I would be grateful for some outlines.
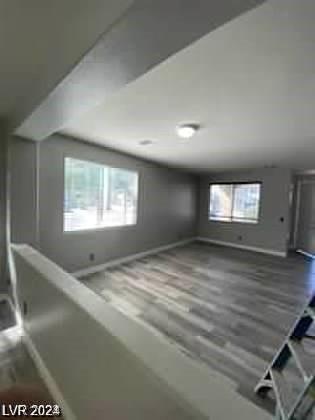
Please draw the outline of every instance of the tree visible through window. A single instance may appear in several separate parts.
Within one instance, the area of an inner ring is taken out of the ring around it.
[[[64,203],[64,231],[72,231],[105,227],[129,225],[137,224],[138,176],[136,172],[109,167],[90,162],[75,159],[66,157],[65,160],[65,180]]]
[[[259,218],[260,193],[261,185],[260,183],[243,183],[241,184],[211,184],[210,187],[209,216],[209,220],[231,222],[257,223]]]

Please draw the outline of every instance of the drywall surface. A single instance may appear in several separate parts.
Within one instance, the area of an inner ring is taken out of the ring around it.
[[[24,11],[21,4],[18,9],[23,17],[13,33],[19,35],[22,27],[28,28],[22,42],[19,37],[13,46],[18,57],[20,51],[28,51],[27,45],[22,49],[29,38],[36,40],[36,53],[34,57],[28,53],[28,60],[21,60],[20,66],[14,65],[13,69],[19,68],[19,75],[29,72],[35,84],[28,83],[29,96],[17,90],[19,109],[21,105],[21,97],[27,97],[28,101],[24,108],[24,113],[19,112],[15,120],[22,122],[21,116],[28,117],[18,129],[17,133],[24,137],[41,140],[77,119],[121,88],[200,37],[264,2],[264,0],[246,0],[238,1],[222,0],[218,1],[200,0],[196,1],[186,0],[138,0],[134,1],[120,0],[107,0],[89,1],[89,6],[82,0],[62,2],[63,13],[58,2],[50,2],[50,6],[37,6],[39,14],[31,13],[31,4]],[[51,88],[51,82],[65,76],[65,72],[60,73],[67,60],[69,71],[71,61],[79,51],[84,51],[95,39],[101,21],[103,34],[95,45],[36,109],[32,108],[40,98],[44,99]],[[51,11],[47,20],[40,19],[42,9]],[[33,27],[29,28],[36,17],[42,26],[33,25],[38,32],[33,32]],[[4,56],[3,60],[4,74],[10,73]],[[72,23],[65,27],[64,23],[67,18]],[[35,111],[27,116],[26,109]],[[57,15],[61,21],[54,25]],[[25,62],[30,63],[30,67],[25,67]],[[40,47],[46,47],[42,53]],[[40,33],[46,33],[41,38]],[[14,77],[17,71],[12,71]],[[19,89],[15,86],[13,77],[13,87]],[[72,11],[71,16],[66,14]],[[31,19],[27,19],[30,13]]]
[[[207,419],[215,420],[232,418],[246,420],[270,420],[270,416],[236,393],[232,383],[219,374],[205,369],[199,364],[186,356],[166,340],[132,319],[128,318],[109,305],[100,297],[29,246],[13,246],[17,271],[17,285],[19,301],[27,303],[27,313],[23,317],[23,325],[29,339],[28,344],[55,397],[61,397],[69,419],[95,420],[107,417],[119,420],[138,420],[142,419],[163,420]]]
[[[55,135],[40,143],[39,192],[40,214],[40,248],[43,253],[68,271],[72,272],[150,249],[195,236],[196,232],[197,180],[194,176],[160,166],[116,152],[58,135]],[[128,226],[70,233],[63,233],[64,170],[64,160],[66,156],[84,160],[88,160],[118,168],[124,168],[137,171],[139,175],[139,187],[138,220],[136,226]],[[95,256],[94,261],[90,261],[89,257],[92,252]]]
[[[199,236],[208,239],[240,245],[283,253],[287,252],[290,226],[290,203],[291,171],[286,169],[268,168],[264,169],[238,172],[229,172],[206,176],[201,176],[200,186]],[[262,182],[261,192],[260,215],[258,224],[231,223],[212,221],[208,221],[209,195],[209,184],[219,182],[247,182],[249,181],[253,182],[257,181]],[[283,221],[279,220],[283,217]]]
[[[9,142],[9,157],[10,179],[10,194],[11,224],[11,241],[15,243],[26,243],[36,247],[38,242],[37,233],[38,214],[37,209],[37,182],[36,151],[37,143],[16,137],[10,137]]]

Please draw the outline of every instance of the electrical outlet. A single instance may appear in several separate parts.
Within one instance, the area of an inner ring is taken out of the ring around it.
[[[90,253],[89,255],[89,259],[90,261],[94,261],[95,259],[95,254],[94,253]]]

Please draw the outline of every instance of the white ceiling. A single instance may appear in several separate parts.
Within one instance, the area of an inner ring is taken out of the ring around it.
[[[315,9],[315,0],[270,0],[262,5],[214,31],[170,58],[71,124],[63,132],[67,134],[170,165],[199,171],[257,167],[271,165],[304,169],[314,168],[315,164]],[[185,141],[176,138],[175,125],[185,122],[196,122],[201,124],[201,129],[193,139]],[[139,141],[151,139],[154,144],[140,147]]]
[[[80,22],[85,25],[79,26],[79,40],[89,38],[94,27],[102,21],[104,33],[91,49],[70,70],[63,73],[58,84],[51,89],[48,76],[60,63],[60,56],[55,57],[56,43],[49,44],[51,36],[48,30],[37,34],[42,44],[53,49],[42,57],[45,64],[43,73],[36,70],[38,84],[46,89],[46,95],[42,94],[40,104],[34,101],[36,90],[33,89],[29,97],[34,107],[28,106],[29,114],[24,113],[24,118],[15,118],[10,129],[20,136],[35,140],[43,140],[99,104],[114,93],[172,55],[206,34],[266,0],[210,0],[158,0],[95,0],[84,3],[88,9],[85,15],[83,7]],[[73,42],[76,49],[76,34],[72,27],[68,27],[66,33],[61,28],[57,38],[63,42],[57,48],[61,50],[63,57],[66,50],[72,56]],[[114,17],[116,11],[131,3],[130,7],[108,28],[109,17]],[[91,8],[96,10],[99,5],[99,19],[91,19]],[[57,3],[64,4],[67,10],[72,1]],[[48,56],[51,67],[44,61]],[[62,18],[64,13],[60,7],[59,12]],[[80,0],[74,6],[80,6]],[[76,14],[76,7],[72,13]]]
[[[54,0],[50,1],[36,0],[0,0],[0,115],[15,120],[22,118],[36,106],[77,62],[95,42],[100,35],[130,6],[132,0]]]

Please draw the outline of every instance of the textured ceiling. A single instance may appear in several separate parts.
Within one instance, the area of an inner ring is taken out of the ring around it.
[[[41,140],[64,127],[72,120],[79,118],[90,109],[96,106],[117,91],[172,55],[198,39],[239,15],[263,2],[264,0],[152,0],[134,0],[128,10],[106,30],[106,20],[104,21],[105,31],[93,48],[67,73],[47,97],[43,96],[42,100],[23,121],[15,119],[16,124],[12,124],[16,134],[30,139]],[[111,10],[109,1],[105,1],[106,7]],[[84,36],[86,31],[83,27],[80,33]],[[43,33],[43,39],[47,36]]]
[[[269,0],[269,1],[224,25],[173,56],[84,115],[66,128],[64,133],[173,166],[193,169],[197,171],[245,168],[273,165],[301,169],[314,168],[315,145],[315,56],[314,52],[315,38],[315,2],[311,0]],[[175,133],[176,125],[183,122],[196,122],[201,124],[201,129],[195,137],[188,141],[179,140]],[[152,139],[153,145],[140,146],[139,141]]]
[[[55,0],[51,1],[35,0],[0,0],[0,55],[1,59],[0,72],[0,115],[15,120],[25,117],[29,112],[33,110],[64,76],[91,47],[105,30],[116,21],[132,2],[128,0]]]

